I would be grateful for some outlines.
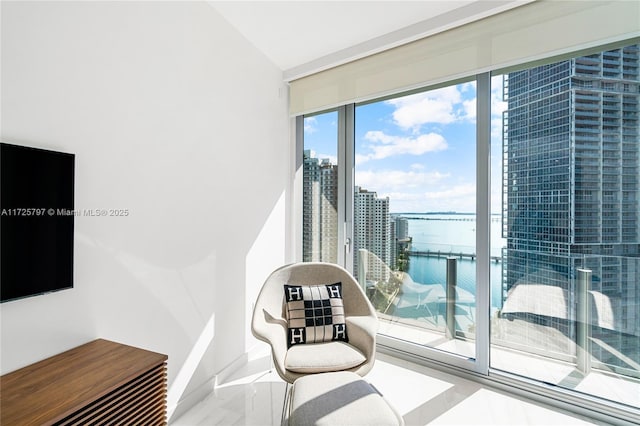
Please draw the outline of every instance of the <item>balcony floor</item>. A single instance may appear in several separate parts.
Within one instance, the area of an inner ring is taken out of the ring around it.
[[[490,354],[492,368],[525,377],[556,385],[582,393],[625,404],[640,409],[640,380],[594,369],[586,376],[581,374],[572,363],[555,360],[546,357],[534,355],[493,345]],[[470,358],[475,358],[475,342],[456,339],[450,340],[444,339],[444,332],[439,332],[397,321],[381,321],[379,333],[388,336],[453,353]],[[456,319],[459,323],[464,321],[468,317],[456,315]],[[444,324],[444,318],[440,318],[439,324]]]

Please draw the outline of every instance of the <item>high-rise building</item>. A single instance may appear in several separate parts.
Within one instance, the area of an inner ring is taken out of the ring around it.
[[[338,173],[337,166],[333,164],[327,159],[320,160],[311,156],[311,152],[305,149],[303,159],[303,202],[305,207],[303,213],[303,261],[320,261],[336,263],[338,250],[338,234],[337,230],[338,218],[337,214],[338,194]]]
[[[640,336],[640,162],[640,102],[639,45],[633,45],[507,74],[504,79],[504,93],[508,106],[503,119],[503,220],[507,244],[504,254],[503,299],[507,299],[510,290],[519,284],[546,288],[547,297],[535,301],[538,307],[523,313],[528,321],[556,328],[571,339],[575,339],[576,309],[576,279],[579,268],[591,270],[590,299],[599,318],[591,318],[592,331],[624,353],[639,353],[638,340],[627,336]],[[556,316],[544,315],[540,312],[557,312],[557,300],[551,294],[564,295],[565,313]],[[608,358],[603,350],[594,347],[595,358]]]
[[[391,215],[389,222],[389,233],[390,249],[389,266],[393,269],[395,269],[397,264],[397,258],[398,254],[397,249],[397,223],[394,217]]]
[[[396,233],[396,237],[398,240],[407,239],[409,236],[409,230],[408,219],[400,216],[392,216],[392,219],[395,223]]]
[[[368,262],[367,269],[367,280],[388,280],[391,259],[392,243],[388,198],[378,198],[376,192],[366,190],[356,186],[354,195],[354,271],[359,272],[360,250],[363,249],[377,257],[376,261]]]
[[[391,223],[393,234],[391,239],[392,243],[391,256],[391,263],[392,269],[397,269],[405,271],[408,267],[408,255],[407,251],[410,249],[411,241],[412,241],[409,235],[408,219],[395,215],[391,215]]]
[[[310,150],[305,150],[303,158],[303,202],[305,207],[303,213],[303,261],[319,261],[337,263],[338,257],[338,167],[327,159],[320,159],[313,157]],[[395,262],[394,229],[389,213],[389,198],[377,198],[377,193],[356,187],[354,201],[354,271],[358,270],[358,253],[362,248],[375,257],[375,261],[368,262],[367,274],[370,280],[388,279],[389,267],[394,267],[391,261]],[[402,232],[406,235],[406,224]]]

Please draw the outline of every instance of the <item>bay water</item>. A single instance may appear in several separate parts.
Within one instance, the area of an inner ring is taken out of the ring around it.
[[[421,284],[446,284],[446,258],[449,252],[453,255],[459,253],[476,254],[476,230],[477,226],[475,214],[437,214],[402,214],[408,221],[408,232],[412,239],[412,251],[438,251],[442,252],[442,257],[410,256],[408,272],[414,282]],[[457,285],[472,294],[476,295],[476,261],[465,256],[457,260]],[[490,266],[491,296],[491,306],[498,309],[501,307],[502,291],[502,262],[492,260]],[[490,256],[495,257],[501,257],[502,249],[506,244],[506,240],[501,237],[501,216],[492,214]]]

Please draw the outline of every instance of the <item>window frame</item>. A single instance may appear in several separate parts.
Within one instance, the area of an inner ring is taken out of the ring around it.
[[[477,255],[476,272],[476,359],[471,359],[378,334],[378,349],[389,354],[424,365],[451,370],[470,378],[556,406],[606,421],[640,421],[640,411],[609,400],[596,398],[492,368],[490,364],[490,346],[491,342],[490,323],[490,282],[491,188],[491,79],[493,74],[501,74],[540,65],[543,61],[538,60],[505,69],[497,69],[475,75],[477,98],[476,103],[476,219],[477,223],[476,244]],[[343,202],[339,209],[339,246],[344,247],[341,265],[353,273],[353,258],[350,251],[354,237],[353,232],[354,203],[353,193],[355,170],[355,106],[434,89],[459,82],[461,78],[455,78],[450,81],[358,103],[350,103],[330,110],[338,110],[338,150],[344,161],[338,161],[339,171],[339,181],[345,183],[339,186],[340,198]],[[295,121],[296,165],[300,164],[302,155],[303,133],[300,129],[303,125],[302,118],[316,114],[297,116]],[[622,45],[639,43],[635,38],[616,43]],[[557,58],[549,58],[548,63],[554,62]],[[601,47],[607,49],[612,47],[606,44]],[[301,212],[294,220],[302,217]],[[582,54],[578,50],[575,55]]]

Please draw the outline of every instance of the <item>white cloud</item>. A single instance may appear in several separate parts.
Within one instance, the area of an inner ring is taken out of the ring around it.
[[[364,155],[356,153],[355,156],[355,163],[356,165],[360,165],[370,160],[371,159],[370,155]]]
[[[464,92],[475,91],[475,82],[468,82],[460,84],[460,92]]]
[[[501,145],[502,141],[502,134],[503,130],[502,121],[502,116],[497,118],[491,118],[491,141],[496,144]]]
[[[398,170],[371,171],[373,170],[359,171],[356,170],[355,177],[356,185],[360,186],[365,189],[378,192],[378,194],[386,193],[396,191],[405,191],[412,188],[422,188],[429,185],[434,185],[450,175],[436,171],[430,172],[404,171]]]
[[[466,120],[475,118],[475,113],[471,117],[469,107],[463,104],[463,99],[462,92],[469,92],[472,85],[463,84],[458,86],[450,86],[387,101],[388,104],[392,105],[396,108],[393,114],[394,123],[404,129],[411,129],[417,132],[421,126],[426,123],[445,124],[449,124],[458,121]]]
[[[460,85],[447,87],[390,100],[385,102],[395,107],[393,117],[394,123],[403,129],[418,132],[421,126],[428,123],[435,124],[449,124],[463,121],[476,122],[476,106],[475,85],[469,82]],[[502,89],[503,85],[502,76],[492,77],[491,94],[492,136],[500,136],[502,125],[501,121],[502,114],[507,108],[507,103],[503,101]],[[464,99],[469,95],[473,95],[472,99]]]
[[[411,169],[409,170],[386,170],[380,171],[372,170],[360,171],[356,170],[355,179],[356,185],[368,190],[377,192],[378,197],[383,198],[388,197],[390,201],[390,209],[394,212],[422,212],[445,211],[470,212],[475,211],[476,189],[474,182],[451,182],[456,176],[438,171],[426,171]]]
[[[501,141],[502,129],[502,117],[503,113],[507,108],[507,102],[503,101],[503,80],[502,76],[494,76],[491,80],[491,138],[495,141]]]
[[[389,197],[390,205],[390,211],[395,213],[398,212],[425,212],[424,196],[416,193],[394,192],[382,194],[382,197]]]
[[[501,214],[503,205],[502,204],[502,195],[501,187],[497,188],[492,188],[491,191],[491,213],[495,214],[500,212]]]
[[[388,135],[381,131],[370,131],[365,134],[364,139],[370,143],[366,146],[373,152],[366,154],[356,154],[356,164],[361,164],[372,159],[378,160],[394,156],[407,154],[410,155],[421,155],[425,153],[446,150],[448,147],[447,143],[443,136],[435,133],[426,134],[415,137],[405,137]]]
[[[469,100],[463,101],[462,105],[464,110],[465,116],[466,119],[472,122],[476,122],[476,106],[477,102],[475,96],[474,98]]]
[[[388,196],[391,200],[398,201],[419,201],[424,199],[423,194],[417,193],[395,192],[391,192],[389,193],[384,193],[384,198]]]
[[[311,134],[318,130],[317,127],[317,119],[314,117],[305,117],[304,120],[304,132],[310,134]]]
[[[471,183],[466,183],[449,187],[445,184],[444,180],[431,186],[436,190],[426,192],[422,191],[410,192],[410,188],[405,188],[406,190],[377,191],[380,198],[389,197],[390,203],[390,210],[393,212],[425,212],[446,211],[469,212],[475,211],[475,185]]]
[[[424,193],[426,209],[425,211],[446,211],[469,212],[475,211],[475,203],[476,199],[475,184],[471,183],[466,183],[435,191],[431,191]]]
[[[424,193],[425,198],[432,200],[443,199],[462,198],[466,198],[470,196],[475,197],[475,184],[470,183],[466,183],[449,188],[439,191],[433,191]]]

